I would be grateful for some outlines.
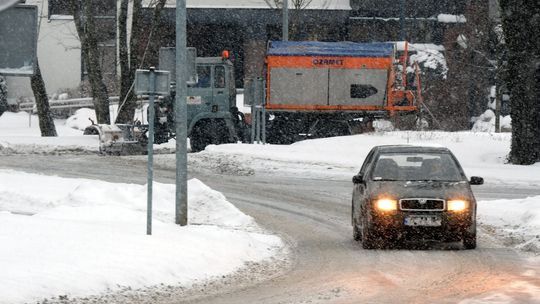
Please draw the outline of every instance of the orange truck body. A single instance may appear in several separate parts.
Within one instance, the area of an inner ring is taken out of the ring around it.
[[[415,88],[408,88],[406,71],[408,55],[407,47],[402,57],[397,58],[396,46],[392,43],[313,42],[270,42],[266,58],[267,76],[266,110],[273,111],[314,112],[358,112],[367,113],[371,112],[386,113],[391,116],[400,112],[412,112],[417,111],[421,102],[419,70],[416,64]]]

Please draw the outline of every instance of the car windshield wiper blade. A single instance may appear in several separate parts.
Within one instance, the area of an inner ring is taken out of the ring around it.
[[[382,178],[380,179],[372,179],[375,181],[399,181],[396,179],[391,179],[387,178],[383,179]]]

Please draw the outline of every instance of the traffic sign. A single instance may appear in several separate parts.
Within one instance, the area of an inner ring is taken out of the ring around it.
[[[0,12],[0,74],[10,76],[30,76],[34,75],[37,58],[37,51],[38,19],[38,13],[37,6],[29,5],[17,5]]]

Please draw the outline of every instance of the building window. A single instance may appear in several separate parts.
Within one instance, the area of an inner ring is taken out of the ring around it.
[[[73,19],[72,14],[69,3],[69,0],[49,0],[48,5],[48,18],[53,20],[58,19]],[[94,16],[99,17],[116,17],[116,0],[101,0],[93,7],[94,11]]]
[[[49,0],[48,5],[48,16],[49,20],[53,19],[73,19],[71,10],[70,9],[68,0]]]
[[[100,55],[100,66],[104,76],[113,76],[117,74],[117,39],[116,0],[100,0],[98,5],[94,5],[94,22],[98,48]],[[83,80],[87,74],[87,68],[85,63],[83,61]]]

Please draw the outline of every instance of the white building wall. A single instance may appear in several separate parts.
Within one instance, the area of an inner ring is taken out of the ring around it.
[[[78,39],[74,23],[71,17],[64,16],[48,19],[48,0],[27,0],[25,4],[37,5],[40,19],[40,26],[38,40],[38,59],[48,94],[51,95],[58,92],[78,87],[81,79],[81,56],[80,43]],[[8,99],[13,102],[20,98],[28,97],[33,98],[29,77],[7,77],[8,89]]]

